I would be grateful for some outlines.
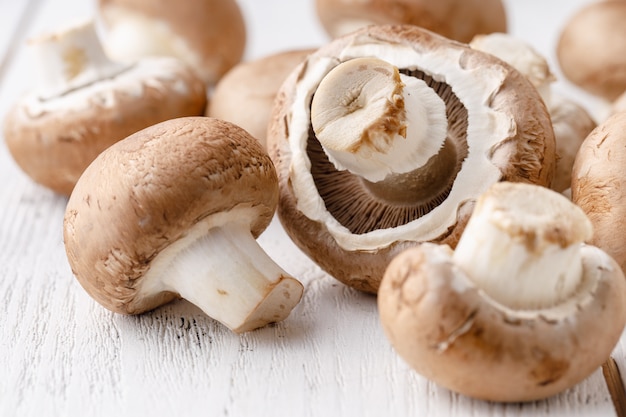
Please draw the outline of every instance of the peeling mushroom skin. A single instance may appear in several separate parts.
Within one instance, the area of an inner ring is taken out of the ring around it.
[[[37,48],[44,57],[41,67],[47,79],[39,86],[16,102],[5,117],[3,132],[8,149],[18,166],[34,181],[63,195],[69,195],[80,175],[99,153],[114,143],[143,128],[171,118],[202,115],[206,104],[206,87],[189,67],[174,58],[149,58],[127,65],[111,62],[96,52],[99,48],[91,25],[84,25],[59,34],[33,41],[30,47]],[[74,50],[83,60],[67,61],[66,50]],[[73,69],[74,73],[67,75],[66,67]],[[79,85],[73,81],[82,78]]]
[[[594,226],[595,233],[589,243],[601,248],[613,257],[626,272],[626,247],[624,243],[622,233],[616,232],[626,221],[626,208],[623,203],[625,198],[624,193],[626,189],[626,176],[623,169],[626,164],[626,153],[624,146],[626,127],[626,112],[620,112],[611,116],[592,131],[582,144],[576,156],[572,174],[572,201],[578,205],[584,210]]]
[[[505,32],[507,28],[505,8],[501,0],[454,0],[442,1],[408,0],[316,0],[316,11],[322,24],[331,37],[336,38],[371,24],[409,24],[422,27],[454,40],[467,43],[477,34],[497,32]]]
[[[323,269],[343,283],[366,292],[376,293],[386,265],[401,250],[425,241],[455,245],[472,210],[475,198],[491,184],[500,180],[519,181],[549,185],[553,177],[555,162],[554,136],[547,111],[536,90],[525,77],[501,60],[415,26],[370,26],[336,40],[318,50],[290,74],[277,95],[268,132],[268,150],[277,168],[280,184],[279,217],[291,239]],[[344,101],[359,110],[345,115],[340,112],[329,118],[322,116],[320,126],[311,125],[312,113],[325,115],[323,106],[311,105],[312,101],[322,103],[321,95],[353,85],[343,81],[325,86],[327,78],[343,79],[335,71],[361,71],[349,61],[364,59],[372,72],[378,71],[376,62],[380,60],[380,85],[389,85],[388,92],[401,91],[397,112],[374,105],[375,83],[364,83],[363,94],[353,94]],[[357,146],[347,148],[347,160],[375,155],[376,163],[386,168],[336,166],[334,160],[344,151],[328,149],[324,138],[316,133],[329,125],[335,131],[349,131]],[[400,122],[405,110],[408,129],[396,129],[397,136],[386,144],[388,133],[377,121]],[[393,154],[416,164],[413,171],[394,162]],[[377,118],[370,124],[362,122],[361,113]],[[412,152],[398,151],[397,144],[406,143]],[[370,144],[362,138],[381,137]],[[355,135],[354,129],[363,129],[363,136]],[[440,144],[434,148],[427,144],[429,140]],[[351,128],[353,114],[357,123]],[[477,122],[468,127],[468,119]]]
[[[472,234],[467,240],[478,248],[485,238],[496,251],[483,250],[480,256],[491,257],[497,277],[495,281],[485,281],[474,273],[479,266],[460,262],[449,246],[427,243],[405,250],[391,262],[382,281],[378,297],[380,317],[384,330],[396,352],[419,374],[450,390],[478,399],[502,402],[534,401],[555,395],[577,384],[597,370],[614,349],[626,324],[626,280],[617,263],[601,249],[579,242],[584,234],[570,240],[571,245],[562,246],[574,257],[563,257],[558,244],[549,244],[554,237],[549,228],[524,243],[521,235],[531,236],[535,227],[511,220],[511,241],[505,240],[504,257],[517,257],[510,243],[522,238],[521,244],[533,244],[537,252],[527,251],[523,258],[530,262],[498,265],[499,239],[490,239],[488,234]],[[572,262],[579,266],[572,278],[572,288],[566,289],[548,286],[558,281],[559,268],[568,268]],[[538,266],[543,263],[549,265],[549,271],[535,279],[523,270],[531,264]],[[516,291],[528,294],[536,294],[544,299],[540,302],[531,296],[520,303]],[[506,213],[495,211],[484,218],[508,219]],[[557,223],[562,212],[554,211],[551,215]],[[562,195],[544,188],[541,193],[550,192],[567,201]],[[535,215],[543,216],[545,212],[537,211]],[[572,220],[574,227],[580,221]]]
[[[69,263],[78,281],[95,300],[112,311],[125,314],[138,314],[155,308],[178,297],[184,298],[201,308],[207,314],[236,332],[243,332],[285,319],[301,298],[303,286],[272,261],[255,240],[271,221],[277,202],[277,179],[273,164],[258,142],[242,129],[230,123],[207,117],[188,117],[165,121],[142,130],[108,148],[92,163],[81,177],[68,202],[64,222],[64,241]]]
[[[240,63],[227,72],[216,85],[206,112],[207,116],[229,121],[245,129],[266,147],[266,136],[271,110],[276,94],[285,78],[309,54],[315,49],[304,49],[302,50],[291,50],[277,53],[254,60]]]
[[[565,25],[560,35],[557,46],[557,56],[560,67],[563,73],[572,83],[593,94],[610,101],[614,100],[626,90],[626,27],[623,23],[626,19],[626,2],[619,0],[593,2],[579,10]]]
[[[182,60],[196,70],[205,83],[212,85],[216,83],[220,77],[241,60],[246,45],[246,30],[244,18],[235,0],[205,0],[189,2],[173,2],[166,0],[98,0],[98,10],[104,27],[107,51],[113,58],[121,60],[135,60],[140,57],[158,55],[174,56]]]

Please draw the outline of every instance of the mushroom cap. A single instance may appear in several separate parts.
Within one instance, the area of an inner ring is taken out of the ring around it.
[[[538,400],[558,393],[580,382],[600,367],[614,349],[626,324],[626,281],[616,262],[597,247],[582,245],[584,281],[572,297],[553,307],[535,310],[511,310],[493,301],[452,262],[452,251],[446,246],[426,243],[402,253],[391,262],[384,277],[378,296],[380,318],[385,332],[396,351],[410,366],[423,376],[447,388],[468,396],[485,400],[511,402]]]
[[[278,213],[285,230],[300,249],[332,276],[352,287],[375,294],[388,262],[400,251],[421,241],[431,241],[455,245],[471,213],[475,198],[494,181],[505,180],[549,185],[552,179],[555,161],[554,138],[548,113],[536,90],[527,79],[509,65],[495,57],[414,26],[406,25],[370,26],[336,40],[313,53],[288,76],[277,96],[268,133],[268,150],[278,170],[280,194]],[[472,144],[456,143],[458,155],[469,156],[473,151],[477,162],[493,173],[484,176],[468,172],[471,162],[463,162],[454,175],[465,185],[457,185],[429,201],[427,208],[388,204],[383,201],[372,201],[361,180],[346,171],[336,171],[328,161],[312,131],[308,111],[310,100],[320,78],[340,62],[359,56],[376,56],[388,47],[390,51],[385,58],[399,60],[393,64],[403,71],[424,79],[446,101],[449,124],[449,138],[470,134],[482,138],[485,131],[502,133],[502,140],[487,149],[477,151],[482,139]],[[471,78],[482,74],[489,87],[457,99],[454,91],[484,84]],[[480,108],[470,111],[470,117],[478,123],[473,128],[467,126],[469,104],[473,99],[481,100]],[[325,197],[309,198],[309,188],[324,189]],[[301,192],[297,176],[314,185]],[[478,122],[483,116],[492,121],[499,120],[499,127]],[[481,188],[475,193],[469,193],[469,182]],[[458,77],[440,71],[454,67]],[[468,191],[467,195],[457,200],[454,193]],[[358,242],[347,249],[345,243]],[[449,85],[459,80],[465,80],[455,85]],[[446,223],[437,220],[446,217]],[[344,240],[339,244],[338,235]]]
[[[188,2],[174,2],[166,0],[98,0],[98,9],[105,27],[109,31],[122,23],[136,25],[135,35],[143,31],[142,39],[131,39],[126,36],[121,40],[122,45],[113,45],[108,41],[109,52],[113,57],[134,59],[142,56],[151,55],[154,51],[162,53],[164,50],[190,64],[207,84],[214,84],[226,72],[241,60],[245,49],[246,39],[246,29],[244,19],[236,0],[207,0]],[[149,26],[161,32],[147,31]],[[157,40],[158,46],[152,45]]]
[[[356,0],[316,0],[316,11],[321,22],[326,31],[334,38],[345,35],[352,31],[370,24],[409,24],[422,27],[454,40],[466,43],[470,41],[475,35],[496,32],[505,32],[507,28],[506,12],[502,0],[459,0],[437,1],[415,0],[372,0],[368,1]]]
[[[609,100],[614,100],[626,90],[626,27],[623,23],[626,19],[626,2],[617,0],[593,2],[582,8],[570,18],[564,27],[560,35],[557,46],[557,58],[561,69],[566,78],[576,85],[593,94]]]
[[[258,59],[239,63],[225,74],[216,85],[206,112],[207,116],[229,121],[245,129],[265,146],[268,123],[274,99],[278,90],[287,76],[308,54],[312,53],[315,49],[302,49],[285,51],[262,57]]]
[[[167,292],[148,297],[141,294],[141,279],[151,266],[151,262],[165,248],[185,236],[192,226],[205,222],[207,227],[219,225],[245,213],[253,213],[247,219],[237,218],[238,222],[249,222],[251,232],[255,238],[269,225],[276,207],[278,195],[276,172],[270,159],[257,141],[242,129],[228,122],[206,117],[186,117],[166,121],[141,130],[107,149],[85,170],[69,199],[64,220],[64,240],[69,263],[77,279],[89,294],[106,308],[119,313],[135,314],[153,309],[175,298],[177,294]]]
[[[626,246],[623,242],[623,237],[619,230],[626,226],[626,209],[624,193],[626,189],[626,176],[623,171],[626,164],[626,150],[624,146],[626,139],[626,112],[620,112],[613,115],[596,127],[584,140],[577,153],[572,171],[572,201],[581,207],[593,224],[595,234],[589,243],[601,248],[614,258],[625,272],[626,270]]]
[[[139,130],[164,120],[185,116],[202,116],[206,103],[206,86],[190,68],[175,58],[150,58],[138,62],[127,70],[115,76],[49,99],[40,99],[36,92],[27,95],[15,104],[5,118],[4,135],[8,149],[21,169],[35,181],[63,195],[69,195],[82,172],[102,151],[118,141]]]

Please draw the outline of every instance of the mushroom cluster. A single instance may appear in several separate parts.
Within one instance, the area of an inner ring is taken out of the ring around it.
[[[389,261],[404,248],[428,241],[456,245],[473,207],[475,198],[495,182],[504,180],[529,182],[549,186],[555,168],[554,137],[549,115],[535,88],[514,68],[493,56],[412,25],[382,25],[365,28],[335,40],[312,54],[290,74],[278,94],[268,132],[268,149],[277,167],[280,184],[279,216],[290,237],[307,255],[338,280],[360,290],[375,293]]]
[[[81,176],[67,204],[64,225],[64,240],[69,262],[78,281],[93,298],[112,311],[127,314],[137,314],[151,310],[178,297],[187,299],[235,332],[249,331],[286,318],[302,297],[303,286],[275,263],[254,240],[270,223],[277,203],[278,187],[276,172],[270,159],[259,143],[244,130],[230,123],[207,117],[188,117],[169,120],[144,129],[115,144],[100,154]]]
[[[446,245],[426,243],[403,252],[391,262],[384,276],[378,296],[380,317],[384,330],[398,354],[419,373],[449,389],[476,398],[495,401],[514,402],[542,399],[563,391],[587,377],[605,362],[616,345],[626,324],[626,278],[614,259],[597,247],[585,244],[592,236],[592,225],[582,210],[561,194],[536,185],[503,182],[495,184],[479,198],[472,216],[455,250]]]
[[[141,129],[159,122],[177,117],[202,115],[206,106],[206,86],[194,71],[177,59],[166,57],[147,58],[131,63],[120,63],[109,59],[104,53],[92,22],[86,21],[31,40],[29,47],[33,51],[40,80],[36,89],[19,100],[6,115],[4,125],[4,137],[8,148],[19,167],[36,182],[64,195],[69,195],[81,174],[97,155],[112,144]]]

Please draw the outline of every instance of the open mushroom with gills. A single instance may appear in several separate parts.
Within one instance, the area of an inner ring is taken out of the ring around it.
[[[165,121],[142,130],[115,144],[98,156],[80,178],[68,202],[64,222],[64,242],[70,266],[78,281],[93,298],[112,311],[125,314],[140,314],[180,297],[189,301],[235,332],[246,332],[285,319],[301,298],[304,286],[273,261],[255,239],[269,224],[275,211],[278,195],[277,177],[270,158],[257,141],[242,129],[230,123],[207,117],[187,117]]]
[[[391,262],[384,276],[378,296],[380,319],[384,330],[396,352],[419,374],[453,391],[479,399],[503,402],[531,401],[550,397],[575,385],[596,371],[607,359],[617,344],[626,324],[626,279],[616,261],[599,248],[583,243],[592,236],[592,225],[582,210],[561,194],[547,188],[529,184],[504,182],[495,184],[479,198],[472,216],[455,250],[446,245],[428,243],[406,250]]]
[[[483,35],[477,35],[469,44],[472,48],[492,54],[510,64],[528,78],[538,91],[549,111],[556,141],[556,153],[557,157],[555,175],[551,185],[553,190],[569,195],[571,184],[571,173],[577,151],[585,138],[597,125],[594,119],[582,105],[573,100],[553,91],[552,85],[557,79],[552,72],[545,57],[540,54],[526,41],[505,33],[494,33]]]
[[[241,10],[235,0],[205,0],[177,2],[166,0],[98,0],[97,10],[104,29],[104,36],[106,49],[110,56],[121,61],[134,60],[148,56],[172,56],[180,59],[196,70],[206,84],[215,85],[219,78],[242,59],[246,43],[246,26]]]
[[[206,86],[187,65],[174,58],[147,58],[133,63],[123,64],[110,60],[103,51],[92,21],[86,21],[65,28],[60,31],[31,40],[29,46],[35,59],[39,85],[19,100],[6,115],[4,123],[4,136],[9,151],[17,164],[34,181],[63,195],[69,195],[80,175],[99,153],[114,143],[141,129],[171,118],[202,115],[206,106]]]
[[[626,138],[626,111],[614,114],[602,123],[586,138],[578,151],[574,164],[572,176],[572,201],[581,207],[590,219],[594,227],[595,232],[590,242],[606,251],[618,262],[622,269],[626,272],[626,247],[623,236],[619,231],[621,226],[626,223],[626,206],[624,202],[624,193],[626,189],[626,174],[624,170],[626,163],[626,149],[624,145]]]
[[[220,79],[212,93],[210,102],[207,107],[206,112],[207,116],[229,121],[243,128],[260,141],[262,145],[266,148],[266,137],[273,101],[286,76],[315,49],[296,49],[276,53],[253,60],[242,62],[233,67]]]
[[[374,24],[408,24],[418,26],[435,32],[445,37],[465,43],[469,42],[477,34],[497,32],[505,32],[507,28],[507,20],[505,7],[501,0],[442,0],[438,1],[418,0],[316,0],[315,4],[318,17],[327,33],[334,38],[340,37],[358,29]]]
[[[401,250],[425,240],[455,245],[472,210],[475,199],[493,183],[504,180],[521,181],[549,185],[555,169],[554,138],[548,114],[535,88],[516,70],[499,59],[415,26],[370,26],[334,41],[312,54],[290,74],[278,93],[268,134],[268,148],[278,170],[280,185],[279,217],[290,237],[307,255],[331,275],[349,286],[371,293],[376,292],[388,262]]]

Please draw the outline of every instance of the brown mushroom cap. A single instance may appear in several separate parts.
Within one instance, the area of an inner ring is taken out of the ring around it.
[[[626,221],[626,206],[624,202],[624,190],[626,190],[626,176],[623,169],[626,164],[626,151],[624,144],[626,137],[626,112],[621,112],[613,115],[593,130],[583,142],[576,156],[572,173],[572,201],[581,207],[590,219],[594,228],[594,235],[590,243],[601,248],[614,258],[626,272],[626,249],[620,229]]]
[[[258,142],[242,129],[230,123],[206,117],[189,117],[169,120],[142,130],[115,144],[104,152],[87,168],[70,197],[66,210],[64,237],[68,259],[78,281],[93,298],[112,311],[129,314],[140,313],[157,307],[177,297],[174,292],[162,292],[148,296],[142,293],[142,277],[150,270],[152,261],[166,248],[184,237],[192,227],[204,222],[218,225],[227,219],[222,213],[255,213],[247,220],[242,217],[238,221],[248,222],[253,236],[257,237],[271,221],[277,202],[277,177],[271,161]]]
[[[207,116],[229,121],[245,129],[265,146],[268,123],[274,99],[278,90],[287,76],[306,56],[314,51],[313,49],[283,51],[251,61],[242,62],[234,67],[219,80],[212,94],[211,99],[206,111]]]
[[[354,0],[316,0],[316,8],[319,19],[327,32],[334,38],[340,37],[352,31],[370,24],[411,24],[433,31],[451,39],[467,43],[476,35],[495,32],[505,32],[507,27],[505,8],[501,0],[448,0],[444,1],[406,0],[397,1],[381,0],[368,1]]]
[[[21,99],[5,117],[4,134],[8,149],[21,169],[35,181],[61,194],[69,195],[82,172],[103,150],[134,132],[159,122],[176,117],[202,115],[206,104],[206,87],[191,69],[178,60],[171,58],[151,58],[140,61],[114,77],[99,81],[52,98],[41,99],[35,91]]]
[[[562,31],[557,46],[557,56],[560,67],[565,77],[575,84],[593,94],[609,100],[614,100],[626,90],[626,27],[624,23],[626,19],[626,2],[613,0],[609,1],[593,2],[582,8],[567,22]]]
[[[378,297],[379,309],[384,329],[396,351],[412,367],[423,376],[449,389],[478,399],[514,402],[535,400],[548,397],[575,385],[596,370],[606,360],[617,343],[626,322],[626,281],[617,264],[599,249],[591,246],[582,246],[584,281],[573,296],[554,307],[535,310],[512,310],[493,301],[453,264],[451,248],[427,243],[404,252],[392,261],[382,282]]]
[[[459,71],[459,79],[468,79],[460,84],[472,85],[472,76],[493,70],[489,83],[500,76],[495,93],[489,97],[487,111],[505,114],[510,128],[499,143],[485,153],[485,163],[498,171],[496,180],[522,181],[546,185],[550,183],[554,169],[554,137],[548,113],[536,90],[525,77],[508,65],[494,57],[414,26],[372,26],[338,39],[309,56],[286,80],[278,94],[268,134],[268,149],[278,171],[280,186],[279,216],[287,232],[296,244],[321,267],[343,283],[363,291],[375,293],[388,263],[401,250],[425,240],[455,245],[472,210],[474,197],[460,200],[451,213],[451,225],[440,233],[425,238],[414,234],[412,238],[395,236],[397,230],[407,230],[414,225],[424,225],[443,202],[452,205],[451,188],[439,189],[440,178],[422,178],[431,188],[420,186],[425,199],[417,204],[391,203],[384,198],[375,197],[363,180],[347,171],[337,171],[329,161],[312,131],[309,121],[294,116],[294,109],[308,109],[313,91],[302,93],[302,80],[320,76],[341,62],[360,55],[372,56],[376,48],[399,48],[400,52],[389,55],[401,56],[406,65],[399,67],[400,72],[422,79],[445,101],[448,120],[448,139],[459,166],[452,167],[451,179],[464,178],[487,188],[489,182],[470,173],[462,161],[474,152],[474,146],[465,140],[467,133],[483,135],[481,127],[468,128],[468,110],[463,100],[472,100],[454,95],[456,86],[447,84],[455,77],[425,68],[420,59],[438,60],[437,69],[445,62]],[[390,240],[384,244],[371,245],[362,249],[347,249],[339,244],[328,223],[319,218],[329,219],[351,239],[362,241],[370,238],[380,241],[379,236],[389,236]],[[303,202],[293,178],[300,173],[311,177],[321,198],[312,202]],[[302,206],[317,211],[317,219],[303,213]],[[405,62],[412,53],[420,57],[413,62]],[[309,136],[300,144],[299,132]],[[293,165],[296,157],[305,162]],[[373,50],[367,50],[370,44],[378,45]],[[310,174],[302,168],[310,164]]]
[[[140,39],[121,38],[122,43],[132,43],[137,49],[130,52],[122,51],[125,45],[112,45],[109,41],[109,51],[113,57],[134,58],[152,54],[156,48],[160,52],[165,48],[168,52],[191,65],[207,84],[213,84],[227,71],[242,59],[246,42],[246,31],[244,18],[235,0],[206,0],[190,2],[173,2],[165,0],[99,0],[98,9],[108,34],[118,25],[125,24],[137,25],[133,35],[141,34]],[[163,38],[157,40],[161,45],[152,45],[154,34],[145,31],[150,23],[166,28],[167,33],[158,33]]]

